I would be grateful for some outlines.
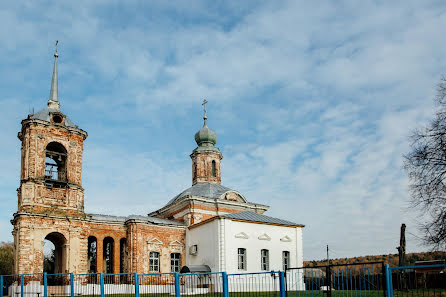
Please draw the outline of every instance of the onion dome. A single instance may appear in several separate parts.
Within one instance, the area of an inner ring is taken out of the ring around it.
[[[215,132],[209,128],[208,129],[206,121],[207,119],[205,116],[204,119],[204,124],[202,128],[195,134],[195,140],[198,146],[205,147],[213,147],[217,142],[217,137]]]

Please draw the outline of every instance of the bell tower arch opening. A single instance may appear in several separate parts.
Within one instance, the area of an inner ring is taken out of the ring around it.
[[[44,255],[43,259],[43,271],[50,274],[59,273],[64,273],[66,270],[66,258],[67,254],[66,249],[66,245],[67,241],[64,235],[58,232],[52,232],[47,235],[44,239],[44,244],[43,251]]]
[[[60,182],[64,183],[67,182],[67,151],[63,145],[57,142],[51,142],[46,146],[45,153],[45,178],[47,185],[56,182]]]

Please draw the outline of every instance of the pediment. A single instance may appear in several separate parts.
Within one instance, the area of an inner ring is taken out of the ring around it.
[[[264,240],[269,241],[271,240],[271,237],[265,233],[261,235],[257,238],[260,240]]]
[[[247,202],[245,198],[239,193],[235,191],[228,191],[226,192],[220,196],[220,200],[221,199],[229,201],[240,202],[245,203]]]
[[[184,245],[180,242],[177,240],[175,240],[171,242],[170,241],[169,246],[183,247]]]
[[[162,241],[155,237],[147,241],[148,244],[153,244],[162,245],[163,243]]]
[[[280,241],[283,242],[291,242],[292,241],[290,237],[289,236],[285,236],[281,238]]]
[[[244,239],[248,239],[249,237],[246,233],[242,232],[239,233],[234,236],[237,238]]]

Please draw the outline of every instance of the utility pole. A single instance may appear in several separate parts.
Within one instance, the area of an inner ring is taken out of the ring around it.
[[[329,248],[327,244],[327,265],[330,265],[329,256]]]

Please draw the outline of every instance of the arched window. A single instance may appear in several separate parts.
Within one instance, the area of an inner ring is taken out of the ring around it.
[[[52,181],[67,182],[67,168],[66,164],[67,158],[67,151],[63,145],[56,142],[52,142],[47,145],[45,152],[45,178],[48,182],[46,183],[49,185],[53,185]]]
[[[261,270],[264,271],[268,271],[269,269],[269,250],[265,249],[262,249],[261,252]]]
[[[216,177],[216,163],[214,159],[212,162],[212,176],[215,177]]]
[[[97,271],[97,241],[96,237],[92,236],[91,236],[89,237],[88,238],[88,261],[89,273],[96,273]]]
[[[120,273],[124,273],[127,272],[126,264],[127,258],[127,252],[128,254],[127,247],[127,243],[126,238],[122,238],[120,241]]]
[[[104,267],[103,272],[109,274],[113,273],[114,257],[114,239],[110,237],[106,237],[103,242],[103,263]]]

